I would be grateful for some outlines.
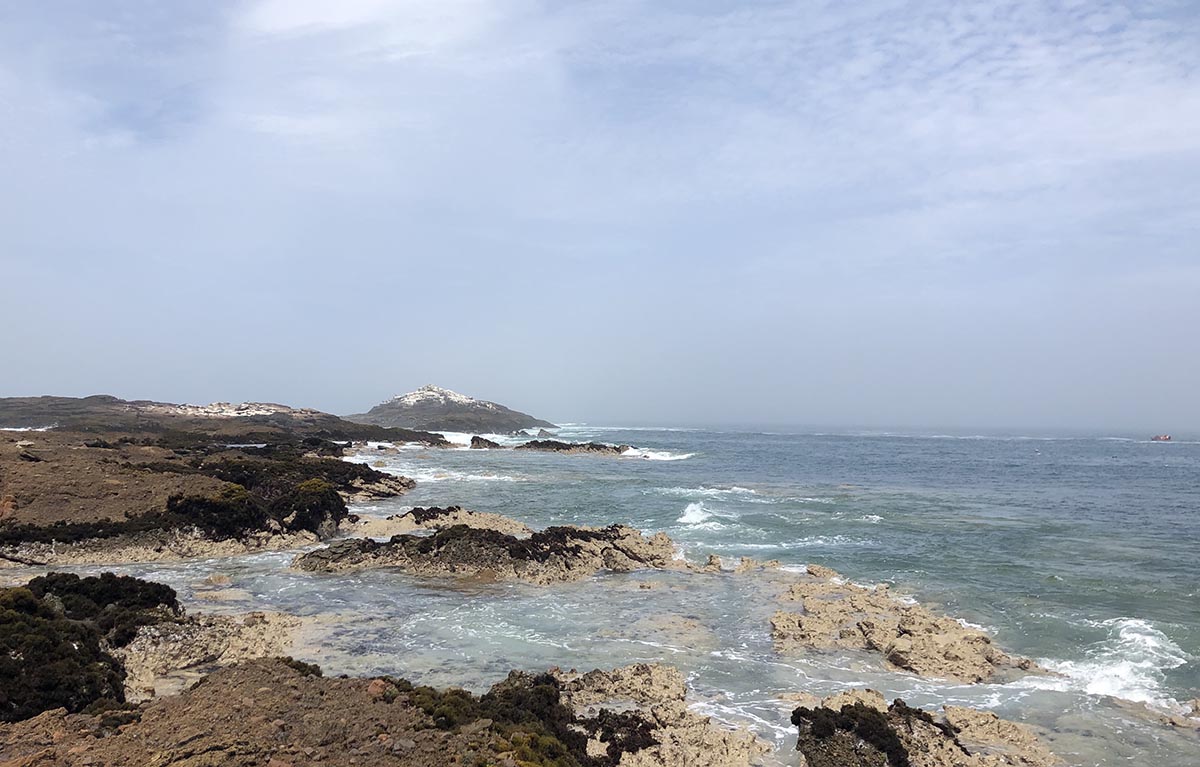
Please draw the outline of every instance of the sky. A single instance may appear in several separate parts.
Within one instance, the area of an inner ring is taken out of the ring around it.
[[[1200,2],[801,2],[689,0],[338,0],[167,3],[42,0],[0,6],[0,395],[104,393],[177,402],[274,401],[346,414],[430,382],[561,421],[660,424],[731,423],[1200,431]]]

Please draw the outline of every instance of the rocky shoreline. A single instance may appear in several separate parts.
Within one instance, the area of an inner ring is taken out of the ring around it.
[[[333,578],[384,567],[450,584],[510,582],[552,588],[607,574],[659,571],[681,578],[751,578],[778,602],[767,629],[781,658],[833,652],[860,653],[887,670],[966,684],[995,683],[1048,672],[1033,661],[1004,652],[987,633],[892,593],[886,585],[861,586],[817,564],[801,572],[745,558],[730,567],[714,556],[701,565],[684,560],[672,538],[619,524],[602,527],[554,526],[539,530],[511,517],[454,506],[415,508],[383,518],[357,518],[346,504],[401,496],[416,483],[343,458],[347,445],[299,430],[267,443],[244,442],[224,430],[221,435],[56,431],[0,438],[0,566],[15,586],[0,594],[0,767],[45,765],[192,764],[424,764],[664,767],[740,767],[784,758],[745,729],[728,727],[696,712],[682,673],[658,662],[586,671],[517,669],[482,695],[422,687],[397,678],[326,679],[316,667],[290,660],[314,620],[272,611],[212,614],[185,610],[169,587],[140,579],[49,574],[24,582],[28,567],[166,562],[295,549],[292,568]],[[948,704],[939,712],[916,709],[866,689],[819,698],[800,689],[788,695],[800,764],[810,767],[1050,767],[1061,762],[1030,729],[987,713]],[[514,449],[619,456],[628,446],[537,439]],[[687,615],[660,615],[638,629],[704,641],[704,626]],[[217,575],[194,598],[216,603],[235,595]],[[1200,704],[1163,724],[1200,732]],[[476,437],[471,447],[495,449],[501,446]]]

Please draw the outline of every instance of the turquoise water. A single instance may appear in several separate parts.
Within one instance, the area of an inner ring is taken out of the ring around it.
[[[701,562],[710,553],[826,565],[861,583],[884,581],[956,617],[987,628],[1010,651],[1036,658],[1064,676],[1029,678],[1005,685],[953,685],[887,671],[871,656],[817,654],[780,659],[771,648],[768,619],[784,578],[664,573],[608,574],[580,583],[544,588],[505,583],[464,590],[387,571],[335,576],[287,571],[290,552],[178,565],[121,568],[172,583],[190,598],[203,574],[228,573],[252,598],[223,604],[218,610],[265,606],[328,618],[317,641],[301,653],[335,673],[393,673],[440,685],[487,686],[512,668],[589,667],[662,659],[685,670],[703,712],[750,727],[778,744],[782,764],[796,763],[783,691],[827,693],[864,684],[927,707],[946,702],[977,706],[1040,727],[1069,765],[1190,765],[1200,763],[1200,741],[1157,724],[1115,700],[1143,701],[1168,711],[1200,693],[1200,501],[1200,442],[1156,444],[1136,439],[852,434],[800,434],[698,430],[620,429],[572,426],[561,437],[633,444],[647,450],[641,457],[614,458],[503,451],[413,450],[361,457],[420,481],[409,496],[357,509],[364,515],[387,515],[415,505],[457,505],[514,516],[533,525],[625,523],[672,535],[687,558]]]

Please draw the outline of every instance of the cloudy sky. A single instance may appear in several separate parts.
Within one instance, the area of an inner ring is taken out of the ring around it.
[[[814,2],[643,0],[273,0],[242,2],[39,1],[0,4],[0,352],[0,395],[98,393],[174,401],[271,400],[347,413],[430,381],[557,419],[617,423],[733,423],[1173,429],[1200,428],[1200,7],[1193,2]]]

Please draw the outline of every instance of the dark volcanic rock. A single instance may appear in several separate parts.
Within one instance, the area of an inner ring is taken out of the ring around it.
[[[675,558],[674,544],[663,532],[647,537],[633,528],[617,525],[602,528],[552,527],[523,539],[493,530],[458,525],[437,531],[433,536],[397,535],[384,544],[368,538],[343,540],[299,556],[292,564],[301,570],[335,572],[376,567],[396,567],[415,574],[515,579],[542,584],[576,580],[587,577],[603,569],[626,572],[644,568],[673,569],[687,566]]]
[[[530,450],[548,452],[601,454],[614,455],[620,455],[631,448],[627,445],[614,445],[594,442],[576,443],[553,440],[533,440],[515,447],[519,450]]]
[[[471,437],[470,447],[473,449],[500,449],[501,445],[500,444],[477,435]]]
[[[437,386],[429,385],[408,394],[398,396],[376,406],[366,413],[348,416],[348,420],[365,424],[412,429],[477,433],[507,433],[528,428],[549,427],[554,428],[554,424],[492,402],[475,399]]]

